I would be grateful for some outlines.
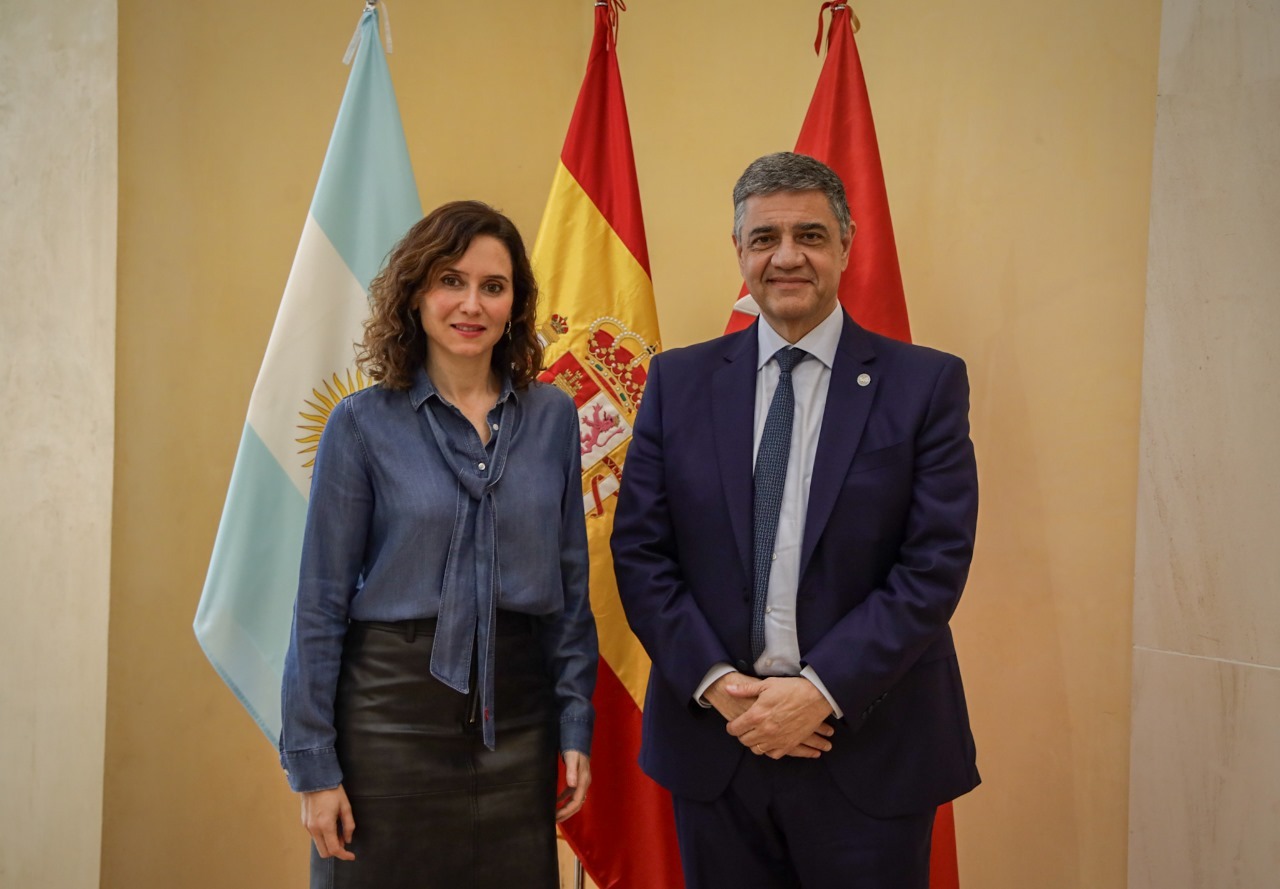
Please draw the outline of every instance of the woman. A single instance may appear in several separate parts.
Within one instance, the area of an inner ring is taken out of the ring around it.
[[[371,286],[373,308],[357,363],[376,384],[339,402],[323,432],[316,457],[292,635],[283,675],[281,757],[313,842],[312,887],[556,887],[554,824],[580,809],[588,787],[597,641],[587,590],[588,560],[581,495],[578,420],[573,402],[556,388],[535,382],[543,354],[535,332],[537,289],[519,233],[509,219],[479,201],[442,205],[409,230]],[[567,789],[556,799],[556,749],[564,759]]]

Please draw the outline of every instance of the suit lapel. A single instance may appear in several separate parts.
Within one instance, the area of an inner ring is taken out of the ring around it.
[[[832,371],[810,486],[799,575],[803,578],[816,545],[826,525],[861,439],[878,385],[878,374],[871,371],[875,352],[868,334],[846,316]],[[865,372],[871,378],[867,385],[858,385],[858,377]]]
[[[739,334],[738,342],[731,344],[724,354],[721,366],[714,370],[711,382],[713,429],[716,459],[734,537],[744,569],[750,577],[751,567],[752,499],[752,455],[756,372],[757,332],[754,324]]]

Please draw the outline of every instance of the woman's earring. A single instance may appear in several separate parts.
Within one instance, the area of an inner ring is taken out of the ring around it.
[[[509,318],[506,324],[505,334],[508,340],[512,340],[512,322]]]

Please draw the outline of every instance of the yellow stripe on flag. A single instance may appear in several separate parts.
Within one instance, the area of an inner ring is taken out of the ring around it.
[[[552,305],[559,314],[576,311],[597,315],[611,314],[624,321],[658,351],[658,324],[651,281],[646,273],[569,171],[560,163],[557,168],[550,195],[531,258],[541,291],[539,323],[546,321]],[[547,349],[548,363],[586,336],[583,328],[577,328]]]
[[[588,537],[591,556],[592,575],[590,597],[597,624],[601,654],[635,702],[642,711],[651,663],[640,644],[630,630],[621,606],[608,544],[609,533],[612,528],[616,498],[610,498],[606,503],[606,514],[600,518],[588,521]]]
[[[562,162],[557,168],[548,203],[531,258],[542,294],[538,327],[547,345],[545,379],[568,392],[578,405],[583,437],[583,494],[592,567],[591,600],[598,627],[601,655],[642,709],[651,662],[628,627],[618,595],[608,543],[623,463],[650,358],[660,349],[651,278]]]

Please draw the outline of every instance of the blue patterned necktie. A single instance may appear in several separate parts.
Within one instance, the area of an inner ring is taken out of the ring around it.
[[[771,567],[791,444],[794,409],[794,395],[791,376],[793,367],[809,355],[804,350],[786,347],[775,353],[773,357],[780,369],[779,379],[769,409],[757,452],[754,473],[753,514],[753,593],[751,634],[752,662],[758,660],[765,647],[765,612]]]

